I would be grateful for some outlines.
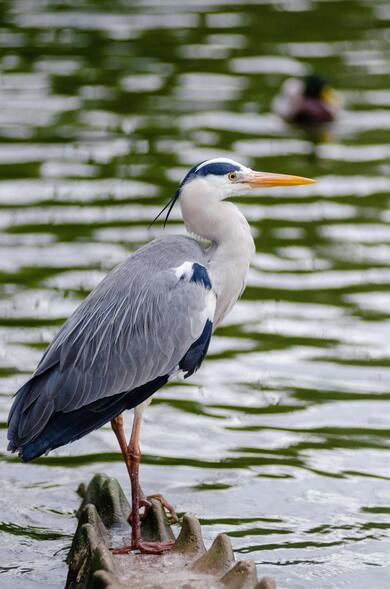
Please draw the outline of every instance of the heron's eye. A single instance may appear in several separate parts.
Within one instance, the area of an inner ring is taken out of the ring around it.
[[[237,173],[235,172],[230,172],[228,175],[228,179],[233,182],[233,181],[237,180]]]

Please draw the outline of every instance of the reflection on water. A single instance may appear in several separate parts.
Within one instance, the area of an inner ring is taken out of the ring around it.
[[[60,325],[104,274],[140,244],[163,233],[162,226],[148,227],[162,201],[167,199],[188,167],[205,158],[226,154],[257,168],[317,177],[320,183],[293,191],[273,190],[239,200],[255,232],[257,250],[246,294],[214,337],[208,361],[190,382],[169,384],[158,396],[146,416],[143,437],[145,490],[161,491],[181,510],[199,515],[209,538],[221,531],[229,533],[238,554],[256,559],[261,574],[273,574],[283,588],[384,586],[389,577],[389,450],[390,352],[390,276],[389,181],[390,95],[388,88],[390,12],[386,2],[353,1],[341,3],[264,0],[260,2],[154,0],[50,3],[33,0],[3,2],[0,32],[0,372],[1,448],[5,447],[6,419],[13,392],[23,383]],[[6,587],[61,587],[65,574],[64,559],[75,524],[76,486],[102,470],[128,484],[111,428],[107,427],[28,466],[2,451],[0,508],[1,560]],[[307,161],[311,146],[298,131],[287,128],[270,110],[270,102],[286,76],[306,74],[311,69],[324,72],[343,98],[344,106],[332,143],[321,145],[319,162]],[[166,232],[182,231],[177,209]]]

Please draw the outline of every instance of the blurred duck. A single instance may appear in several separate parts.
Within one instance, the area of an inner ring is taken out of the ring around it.
[[[286,122],[307,128],[312,127],[321,127],[334,121],[337,117],[339,106],[335,94],[328,84],[325,78],[319,74],[313,73],[302,79],[289,78],[283,84],[279,94],[274,99],[272,105],[272,110]]]

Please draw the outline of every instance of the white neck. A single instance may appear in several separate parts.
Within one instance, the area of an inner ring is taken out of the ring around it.
[[[193,192],[190,185],[180,194],[180,203],[184,222],[188,231],[212,242],[212,247],[208,250],[209,258],[207,266],[217,297],[217,304],[214,324],[218,325],[233,306],[240,296],[245,286],[251,259],[255,251],[255,247],[249,225],[244,216],[234,204],[229,202],[216,200],[204,190]]]

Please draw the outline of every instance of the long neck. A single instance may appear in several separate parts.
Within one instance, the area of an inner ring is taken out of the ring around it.
[[[217,304],[214,324],[219,324],[238,299],[245,287],[248,272],[251,259],[255,251],[254,243],[248,223],[243,215],[235,205],[225,201],[201,202],[208,199],[198,194],[196,203],[193,198],[186,198],[186,194],[181,196],[180,201],[184,223],[188,231],[212,242],[211,248],[207,251],[208,257],[208,268],[213,285],[217,295]]]

